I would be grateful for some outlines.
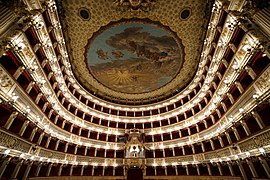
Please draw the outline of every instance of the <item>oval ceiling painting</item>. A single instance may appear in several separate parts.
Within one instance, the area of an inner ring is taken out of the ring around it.
[[[88,68],[93,76],[101,83],[107,87],[116,91],[126,93],[146,93],[157,89],[167,84],[179,73],[183,63],[183,48],[181,42],[173,32],[160,24],[144,20],[128,20],[114,23],[104,27],[94,34],[93,38],[90,39],[86,50]]]

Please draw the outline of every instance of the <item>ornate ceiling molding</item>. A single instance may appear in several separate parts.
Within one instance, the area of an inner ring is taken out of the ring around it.
[[[200,58],[200,54],[206,29],[207,19],[209,17],[204,17],[208,4],[205,2],[197,2],[193,3],[189,1],[178,2],[174,1],[168,1],[162,0],[155,2],[155,8],[151,9],[151,11],[136,13],[128,11],[121,12],[115,8],[115,3],[111,3],[110,1],[98,1],[78,2],[74,0],[67,2],[61,1],[63,10],[70,13],[65,13],[65,20],[62,16],[62,20],[66,26],[66,38],[69,37],[68,45],[69,53],[71,58],[70,60],[74,74],[81,84],[93,93],[106,99],[127,103],[136,104],[136,102],[144,103],[156,101],[165,97],[167,97],[186,86],[192,79],[197,69],[197,66]],[[112,22],[118,21],[122,19],[130,19],[135,18],[142,19],[147,18],[153,21],[157,21],[173,30],[182,41],[184,47],[185,59],[182,70],[180,72],[170,83],[156,90],[150,92],[133,94],[117,92],[110,89],[99,83],[88,71],[87,65],[84,60],[84,49],[88,41],[100,28],[105,26]],[[92,18],[87,21],[83,20],[78,14],[78,11],[83,7],[89,9]],[[192,9],[192,13],[189,18],[184,20],[180,18],[180,12],[187,8]],[[148,1],[142,1],[143,3]]]

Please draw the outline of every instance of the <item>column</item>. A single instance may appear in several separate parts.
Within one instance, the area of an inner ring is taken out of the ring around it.
[[[229,43],[229,46],[235,54],[236,50],[237,52],[237,50],[236,46],[232,43]]]
[[[260,161],[260,162],[262,165],[264,169],[267,174],[267,177],[270,178],[270,169],[268,164],[264,158],[260,157],[258,157]]]
[[[75,125],[71,124],[70,131],[68,131],[72,133],[73,127]]]
[[[38,127],[35,127],[32,132],[29,138],[30,141],[33,141],[33,139],[38,129]]]
[[[6,158],[4,159],[2,164],[0,168],[0,180],[6,168],[10,161],[11,157]]]
[[[25,180],[27,179],[29,172],[32,166],[33,162],[32,162],[29,164],[28,165],[26,169],[22,179]]]
[[[245,68],[246,71],[253,80],[255,79],[257,75],[256,74],[253,70],[248,64]]]
[[[240,137],[238,133],[236,128],[234,127],[232,127],[232,129],[236,137],[237,141],[241,140],[240,139]]]
[[[242,86],[239,81],[236,81],[235,84],[241,94],[245,91],[244,90]]]
[[[216,109],[216,111],[218,115],[219,118],[221,118],[221,114],[219,110],[220,109]],[[213,120],[215,120],[214,117]],[[214,123],[213,122],[213,124],[214,124]]]
[[[231,143],[232,145],[232,141],[228,133],[226,131],[225,134],[230,145]]]
[[[45,133],[43,132],[42,132],[38,140],[37,144],[40,145],[41,142],[43,138]]]
[[[244,180],[248,180],[247,176],[241,163],[242,162],[237,161],[237,163],[238,165]]]
[[[262,129],[266,126],[265,125],[263,121],[257,111],[252,111],[251,114],[252,114],[254,118],[257,122],[260,128]]]
[[[49,144],[51,140],[51,136],[49,136],[45,145],[45,148],[48,148]]]
[[[54,150],[56,151],[58,148],[60,141],[61,140],[57,140]]]
[[[186,170],[187,177],[188,175],[189,177],[189,173],[188,166],[185,166]]]
[[[38,52],[36,51],[41,47],[41,43],[38,43],[34,45],[33,50],[34,52]]]
[[[219,135],[218,138],[222,148],[224,147],[224,144],[221,137]]]
[[[196,164],[197,175],[198,173],[199,177],[201,175],[200,172],[198,164]]]
[[[174,148],[171,148],[173,154],[173,158],[175,156],[175,152]]]
[[[230,162],[227,162],[227,164],[229,168],[230,172],[232,176],[235,176],[235,173],[234,173],[232,165],[231,166]]]
[[[221,102],[222,107],[225,113],[227,112],[227,108],[224,102]]]
[[[75,147],[74,154],[77,154],[78,146],[77,144]],[[106,151],[104,152],[106,153]],[[106,158],[106,154],[105,155]]]
[[[175,167],[176,176],[178,176],[178,172],[177,165],[175,165],[174,169]]]
[[[196,124],[196,128],[197,132],[200,132],[198,124]],[[171,139],[172,139],[172,138],[171,137]]]
[[[50,103],[46,102],[43,107],[42,110],[44,113],[46,109],[49,104]]]
[[[193,143],[191,146],[192,148],[192,153],[195,154],[195,151]]]
[[[233,96],[229,93],[227,93],[227,95],[232,105],[233,103],[234,105],[234,100]]]
[[[270,13],[269,8],[265,8],[261,10],[256,13],[255,14],[253,17],[254,18],[254,22],[260,27],[260,31],[261,30],[270,37],[270,23],[269,25],[270,20],[269,17]]]
[[[48,119],[51,119],[52,114],[54,111],[55,110],[51,109],[48,115]]]
[[[29,94],[35,83],[36,82],[31,81],[27,87],[26,89],[26,93]]]
[[[80,126],[78,135],[81,136],[81,134],[82,128]]]
[[[11,176],[11,179],[16,179],[17,176],[21,166],[22,166],[23,160],[21,160],[16,166]]]
[[[105,168],[107,167],[103,166],[102,169],[102,176],[106,175],[105,174]]]
[[[59,170],[57,174],[57,176],[61,176],[62,168],[63,168],[63,164],[61,164],[59,168]]]
[[[35,103],[38,104],[41,97],[42,97],[42,93],[39,93],[35,100]]]
[[[16,111],[12,112],[12,113],[8,119],[5,125],[4,124],[4,128],[8,130],[17,116],[18,114],[18,112],[14,112]]]
[[[206,130],[208,127],[206,120],[203,120],[203,122],[205,126]]]
[[[212,176],[212,174],[211,169],[209,164],[207,162],[206,166],[207,164],[207,169],[210,176]]]
[[[220,175],[223,176],[223,173],[220,163],[217,163],[217,165]]]
[[[251,161],[247,159],[246,160],[246,161],[252,173],[253,177],[256,177],[254,178],[258,177],[258,175],[256,171],[252,162],[253,161]]]
[[[48,75],[48,80],[50,80],[53,75],[53,72],[50,72]]]
[[[202,150],[204,153],[205,151],[205,147],[203,143],[204,142],[199,143],[201,144]]]
[[[63,130],[66,122],[66,121],[65,119],[62,123],[61,129],[62,128]]]
[[[21,137],[24,133],[29,123],[29,121],[27,120],[25,120],[24,123],[19,132],[19,134]]]
[[[91,176],[95,175],[94,174],[94,169],[97,167],[93,166],[92,169]]]
[[[209,140],[211,145],[212,150],[215,150],[214,144],[212,140],[212,139]]]
[[[84,168],[86,166],[82,165],[80,173],[80,176],[83,176]]]
[[[210,115],[212,123],[215,124],[215,119],[213,115]]]
[[[71,165],[70,170],[69,176],[72,176],[73,171],[73,167],[75,166]]]
[[[228,68],[228,64],[229,65],[226,59],[224,58],[222,58],[222,62],[225,67]]]
[[[36,178],[39,174],[40,170],[42,166],[42,163],[38,164],[34,177],[35,176]]]
[[[50,176],[51,168],[52,168],[52,164],[51,162],[48,166],[48,168],[46,174],[47,177]]]
[[[88,155],[87,154],[88,147],[85,147],[84,156]],[[115,151],[114,150],[114,152],[115,152]],[[114,157],[115,157],[115,156],[114,155]]]
[[[95,148],[94,157],[98,156],[97,155],[97,148]]]
[[[54,124],[57,124],[57,122],[59,118],[59,114],[57,114],[54,120]]]
[[[182,151],[183,155],[185,155],[185,151],[183,145],[182,147]]]
[[[69,143],[66,143],[64,151],[66,154],[68,147]]]
[[[25,67],[24,66],[20,66],[15,72],[13,75],[14,79],[16,79],[16,81],[25,69]]]
[[[248,137],[251,133],[250,130],[247,125],[242,119],[241,122],[240,120],[242,127],[243,125],[243,130],[244,128],[245,132],[247,135]]]

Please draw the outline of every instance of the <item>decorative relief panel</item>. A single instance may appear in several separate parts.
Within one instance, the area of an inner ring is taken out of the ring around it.
[[[16,144],[15,145],[13,149],[15,149],[25,153],[28,153],[31,147],[31,144],[29,144],[23,141],[18,139]]]
[[[25,152],[25,153],[29,152],[29,151],[31,147],[31,145],[26,143],[26,142],[23,141],[14,137],[3,132],[0,132],[0,145],[5,147],[14,149],[20,151]]]
[[[52,158],[53,154],[52,152],[44,149],[41,149],[39,155],[39,156],[43,157]]]
[[[259,89],[260,94],[262,94],[268,91],[270,87],[270,68],[268,68],[258,79],[255,83],[255,87],[258,91]]]
[[[0,67],[0,86],[2,91],[6,94],[11,89],[14,84],[14,83],[9,76],[5,71],[1,65]]]
[[[231,155],[231,153],[229,149],[230,148],[225,148],[227,149],[217,150],[213,152],[205,153],[204,155],[205,159],[212,159],[222,157],[226,157]]]
[[[182,156],[184,157],[179,157],[177,158],[178,162],[186,162],[193,161],[193,156]]]
[[[203,161],[204,159],[204,155],[202,154],[196,154],[198,155],[194,155],[194,161]]]
[[[263,132],[263,133],[258,135],[255,137],[251,138],[246,141],[243,142],[238,145],[242,152],[247,151],[253,149],[258,148],[269,145],[270,143],[270,131],[266,131],[268,132]]]
[[[68,161],[75,161],[76,160],[76,156],[74,155],[72,155],[66,154],[66,158],[64,158]]]
[[[4,133],[0,132],[0,145],[8,148],[14,148],[16,143],[17,143],[17,139],[11,136]]]

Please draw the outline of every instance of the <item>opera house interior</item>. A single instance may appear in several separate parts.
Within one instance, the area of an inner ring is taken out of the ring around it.
[[[103,179],[134,180],[148,179],[155,180],[211,180],[220,179],[229,180],[270,179],[270,2],[266,0],[0,0],[0,179],[61,180],[99,180]]]

